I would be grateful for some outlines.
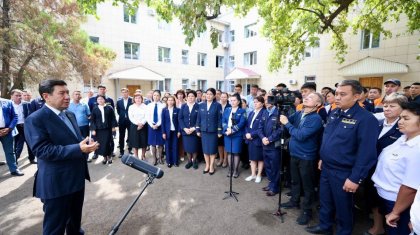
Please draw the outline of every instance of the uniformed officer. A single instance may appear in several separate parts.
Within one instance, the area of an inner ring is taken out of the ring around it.
[[[280,126],[280,122],[278,121],[279,113],[278,109],[270,102],[267,95],[265,102],[266,104],[266,112],[262,115],[262,120],[259,127],[258,134],[262,141],[263,145],[263,155],[265,171],[268,178],[270,182],[268,186],[264,187],[262,190],[267,192],[266,195],[269,196],[274,196],[279,192],[280,166],[281,159],[280,158],[280,143],[279,145],[281,131]]]
[[[357,102],[362,92],[362,87],[358,81],[352,80],[344,80],[339,85],[336,91],[336,101],[337,109],[333,110],[328,119],[324,132],[320,151],[321,159],[319,166],[321,170],[320,191],[320,207],[319,224],[306,228],[306,231],[315,234],[332,234],[332,227],[335,220],[337,223],[336,234],[341,235],[348,235],[352,234],[353,222],[353,196],[360,184],[368,174],[369,169],[373,166],[377,158],[376,147],[378,132],[377,128],[378,122],[373,115],[358,105]]]

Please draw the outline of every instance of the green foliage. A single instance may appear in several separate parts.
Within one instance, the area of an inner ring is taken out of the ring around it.
[[[313,46],[319,41],[319,36],[325,34],[331,35],[332,40],[329,47],[336,52],[336,59],[340,64],[344,61],[348,46],[343,37],[345,33],[357,33],[361,30],[367,29],[374,33],[380,33],[386,37],[392,37],[391,32],[383,26],[385,22],[398,22],[404,14],[408,19],[408,34],[420,30],[420,2],[416,0],[367,0],[363,1],[349,0],[262,0],[187,0],[180,1],[165,0],[145,0],[147,5],[154,8],[161,17],[168,21],[176,17],[181,21],[183,33],[186,37],[186,43],[190,45],[197,35],[207,30],[208,24],[205,24],[209,19],[213,19],[220,15],[222,6],[233,9],[238,16],[245,15],[252,9],[257,7],[260,17],[265,21],[261,31],[273,44],[272,52],[269,58],[269,70],[276,70],[286,66],[290,70],[302,61],[305,48]],[[77,0],[86,13],[90,14],[94,13],[94,6],[106,0]],[[113,4],[123,3],[138,6],[141,0],[112,0]],[[211,41],[214,47],[218,45],[217,35],[214,29],[210,29],[211,33]]]

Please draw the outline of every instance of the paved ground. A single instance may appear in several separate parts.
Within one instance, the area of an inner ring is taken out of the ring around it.
[[[222,200],[229,185],[226,169],[217,168],[216,175],[202,174],[203,165],[197,170],[191,169],[187,171],[182,163],[179,168],[168,168],[164,165],[160,165],[165,173],[164,177],[156,180],[145,192],[121,226],[118,234],[271,234],[306,234],[304,227],[296,224],[295,221],[300,212],[296,210],[288,210],[284,224],[270,213],[276,210],[278,197],[267,197],[260,189],[267,184],[266,178],[259,184],[252,182],[245,182],[244,178],[248,175],[248,170],[243,170],[239,178],[234,180],[234,191],[239,192],[239,203],[232,199]],[[87,234],[107,234],[139,192],[141,187],[144,183],[146,175],[121,163],[117,156],[111,166],[103,166],[100,157],[97,161],[89,164],[92,182],[86,182],[86,193],[83,214],[82,226]],[[22,177],[11,177],[6,166],[0,166],[0,234],[41,234],[43,217],[42,204],[38,199],[32,197],[33,176],[36,170],[36,165],[30,165],[28,159],[24,158],[19,162],[20,167],[26,174]],[[359,234],[368,225],[364,224],[356,227],[354,234]],[[0,160],[4,160],[4,156],[0,156]],[[288,200],[283,195],[282,200]]]

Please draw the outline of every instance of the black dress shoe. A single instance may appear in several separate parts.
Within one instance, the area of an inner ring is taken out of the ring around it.
[[[167,167],[170,168],[173,166],[171,164],[167,164]]]
[[[11,175],[16,176],[22,176],[25,174],[18,169],[15,170],[17,171],[11,172]]]
[[[262,191],[270,191],[270,187],[269,186],[265,186],[267,187],[262,188]]]
[[[2,161],[0,161],[0,166],[5,165],[6,165],[6,162]]]
[[[304,229],[309,233],[316,234],[333,235],[332,230],[326,230],[322,229],[319,225],[314,225],[316,226],[311,226]]]
[[[267,191],[266,196],[270,196],[269,197],[277,195],[279,193],[276,193],[271,191]]]
[[[205,171],[207,170],[203,170],[203,174],[205,174],[209,173],[209,170]]]
[[[213,175],[214,174],[216,170],[215,170],[212,172],[209,171],[209,175]]]
[[[125,153],[119,153],[121,154],[117,157],[122,158],[124,154]]]

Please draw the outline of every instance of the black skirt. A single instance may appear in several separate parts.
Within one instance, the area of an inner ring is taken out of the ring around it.
[[[137,129],[137,125],[135,125],[132,123],[131,122],[130,129],[128,138],[129,142],[129,146],[132,148],[146,148],[148,145],[148,128],[147,123],[144,125],[142,129],[138,130]]]
[[[112,129],[110,128],[108,129],[100,129],[96,130],[96,136],[94,136],[94,140],[95,140],[99,143],[99,147],[96,151],[96,152],[98,155],[107,156],[111,156],[112,152],[112,145],[111,145],[113,140],[112,133]]]

